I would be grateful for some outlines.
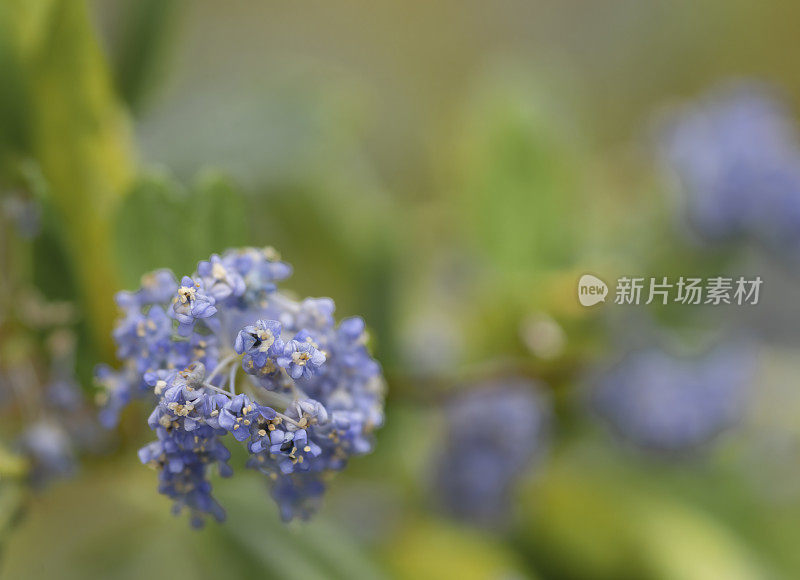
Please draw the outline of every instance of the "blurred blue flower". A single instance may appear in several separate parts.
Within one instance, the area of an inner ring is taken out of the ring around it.
[[[28,481],[34,488],[41,488],[53,480],[73,474],[77,469],[79,453],[98,450],[103,446],[105,438],[77,380],[75,366],[75,348],[77,339],[70,328],[56,328],[49,333],[43,349],[37,348],[32,358],[21,357],[0,369],[0,387],[7,388],[9,397],[4,401],[4,409],[16,411],[21,419],[21,426],[8,416],[4,419],[6,428],[16,432],[12,446],[16,451],[27,458],[29,466]],[[50,371],[38,372],[35,365],[44,366],[49,363]]]
[[[10,224],[15,225],[19,235],[23,238],[30,239],[34,238],[40,233],[42,217],[42,209],[36,200],[19,192],[4,193],[4,194],[0,199],[0,211]]]
[[[208,294],[216,300],[223,300],[231,296],[241,296],[245,290],[245,282],[234,267],[228,268],[217,254],[211,256],[210,261],[203,261],[198,264],[197,271],[198,275],[202,280],[205,286],[208,290]]]
[[[550,415],[549,402],[541,392],[537,384],[522,378],[516,378],[483,384],[458,395],[445,409],[445,432],[442,438],[443,446],[436,459],[435,482],[437,501],[451,515],[475,524],[491,526],[501,523],[509,514],[509,504],[516,480],[546,448],[547,431]]]
[[[273,497],[280,507],[281,518],[285,521],[296,519],[307,520],[316,512],[325,490],[325,483],[318,474],[307,475],[301,477],[293,475],[277,477],[271,491]]]
[[[676,174],[683,194],[690,223],[700,238],[710,241],[727,240],[746,236],[767,243],[777,250],[791,252],[800,250],[800,142],[791,117],[783,103],[765,87],[755,84],[740,84],[722,88],[713,92],[697,105],[685,109],[668,123],[662,134],[661,152],[664,163]]]
[[[640,447],[665,452],[687,452],[707,442],[726,429],[736,424],[743,414],[755,368],[754,354],[745,345],[725,345],[699,357],[679,358],[656,349],[632,352],[615,367],[597,379],[591,394],[592,407],[625,439]]]
[[[33,423],[23,432],[18,441],[18,446],[22,453],[29,458],[31,465],[30,481],[34,487],[40,487],[55,478],[65,477],[72,474],[76,468],[76,461],[75,454],[70,442],[69,434],[60,427],[56,421],[44,418]]]
[[[128,292],[124,291],[117,293],[115,299],[119,307],[123,309],[137,309],[156,304],[162,304],[167,302],[173,297],[177,290],[178,285],[174,275],[170,270],[162,269],[147,274],[142,277],[140,290],[133,292]]]

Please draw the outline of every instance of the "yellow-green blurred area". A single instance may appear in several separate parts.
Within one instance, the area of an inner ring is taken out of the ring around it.
[[[232,246],[274,246],[295,269],[286,285],[300,296],[331,296],[340,316],[363,315],[388,382],[386,421],[371,455],[356,459],[333,480],[319,516],[310,523],[282,524],[259,476],[244,469],[243,452],[234,455],[235,478],[212,480],[229,519],[195,532],[157,491],[156,474],[140,464],[135,451],[150,439],[148,403],[133,403],[100,452],[83,456],[78,473],[34,492],[25,484],[25,465],[11,443],[20,418],[4,414],[0,455],[0,578],[409,578],[508,579],[517,578],[713,580],[800,578],[800,407],[794,274],[746,248],[743,272],[729,253],[694,249],[676,234],[674,207],[653,156],[653,127],[663,109],[731,78],[755,78],[775,84],[793,105],[800,103],[797,33],[800,4],[786,1],[708,1],[282,2],[177,0],[0,0],[0,194],[33,200],[41,210],[39,233],[33,240],[0,231],[0,371],[28,359],[45,368],[37,353],[48,332],[46,325],[30,332],[11,322],[22,294],[69,302],[76,312],[78,378],[88,397],[93,394],[92,367],[114,362],[114,292],[136,288],[143,273],[163,266],[188,275],[200,260]],[[586,376],[640,336],[662,336],[691,350],[726,335],[729,324],[699,308],[633,309],[627,318],[608,305],[585,310],[574,297],[580,274],[670,276],[726,272],[731,274],[762,274],[775,291],[744,322],[765,331],[751,403],[739,424],[687,458],[644,453],[621,443],[585,408]],[[473,383],[519,374],[542,383],[554,408],[547,453],[518,479],[503,526],[469,526],[446,515],[431,491],[446,402]]]

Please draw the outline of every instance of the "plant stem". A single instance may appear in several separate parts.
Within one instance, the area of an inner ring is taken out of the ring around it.
[[[238,365],[234,364],[231,369],[229,376],[229,390],[232,394],[236,395],[236,391],[235,384],[236,374],[238,370]]]
[[[220,361],[214,370],[205,378],[206,382],[210,383],[213,378],[224,368],[233,361],[241,357],[241,355],[232,354]]]

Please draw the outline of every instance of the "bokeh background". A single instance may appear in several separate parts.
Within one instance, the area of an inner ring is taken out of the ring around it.
[[[787,132],[800,97],[796,31],[800,5],[772,0],[760,2],[269,2],[186,0],[0,0],[0,388],[0,578],[204,578],[279,574],[318,578],[797,578],[800,566],[800,417],[796,251],[739,235],[710,241],[686,223],[684,189],[663,154],[665,128],[692,103],[713,109],[728,88],[756,83],[785,106]],[[287,285],[303,296],[331,296],[340,316],[362,314],[389,385],[385,420],[374,454],[355,460],[332,484],[321,512],[311,523],[282,525],[258,475],[239,468],[234,479],[214,482],[229,519],[197,532],[169,512],[169,500],[157,494],[155,474],[139,464],[135,451],[149,439],[146,402],[129,407],[117,431],[92,430],[95,364],[115,362],[110,332],[116,315],[113,293],[137,287],[142,273],[164,266],[186,275],[212,253],[243,245],[277,247],[296,272]],[[579,306],[575,284],[584,272],[613,283],[620,275],[763,277],[758,306]],[[66,425],[41,411],[63,392],[83,394]],[[747,215],[755,206],[731,199],[720,205]],[[800,201],[799,186],[787,200],[786,216]],[[744,125],[741,140],[763,150]],[[745,193],[761,200],[757,178]]]

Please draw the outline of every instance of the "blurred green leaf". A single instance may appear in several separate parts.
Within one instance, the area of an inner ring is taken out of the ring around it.
[[[129,468],[117,464],[92,476],[85,473],[77,480],[57,483],[35,501],[9,542],[0,570],[0,577],[19,579],[48,577],[69,579],[90,578],[127,579],[163,576],[166,569],[172,579],[213,578],[222,575],[241,577],[252,572],[247,555],[224,543],[211,529],[196,534],[186,520],[172,517],[169,513],[169,502],[157,496],[154,473],[133,464]],[[48,549],[41,549],[44,541]]]
[[[178,276],[193,272],[198,261],[209,257],[212,253],[221,252],[228,248],[246,244],[248,239],[248,221],[246,200],[227,178],[215,173],[208,173],[199,179],[191,191],[187,191],[168,174],[151,173],[140,178],[119,208],[114,225],[115,248],[124,278],[125,288],[135,288],[143,274],[157,268],[172,268]]]
[[[59,227],[58,216],[48,199],[40,205],[42,212],[40,234],[32,241],[33,253],[32,265],[33,269],[33,282],[37,289],[41,291],[44,297],[49,300],[62,300],[75,301],[77,293],[77,288],[73,270],[70,266],[70,261],[63,245],[62,229]]]
[[[468,101],[460,119],[455,163],[458,173],[453,186],[466,244],[472,244],[493,268],[505,273],[536,272],[541,270],[569,266],[574,262],[581,239],[580,221],[574,218],[581,213],[580,192],[582,160],[565,114],[548,96],[549,92],[534,82],[519,81],[521,75],[490,75]]]
[[[97,344],[109,347],[107,338],[115,315],[115,308],[111,297],[117,288],[117,273],[109,240],[114,207],[127,188],[133,172],[130,130],[126,116],[114,97],[107,68],[91,24],[85,2],[76,0],[7,0],[4,13],[9,16],[17,57],[26,74],[28,99],[22,110],[30,114],[30,154],[39,165],[61,225],[62,244],[70,259]]]
[[[190,248],[190,240],[186,234],[188,217],[182,211],[187,205],[186,194],[180,186],[166,175],[150,174],[138,180],[118,209],[113,229],[116,253],[123,275],[124,288],[134,288],[138,286],[141,276],[151,270],[161,267],[178,268],[184,265]]]
[[[4,447],[0,446],[0,482],[6,482],[9,480],[18,479],[24,477],[28,471],[28,461],[21,456],[11,452]]]
[[[221,500],[228,510],[231,525],[226,525],[221,528],[223,534],[230,535],[258,561],[264,569],[283,576],[298,576],[310,579],[339,579],[343,580],[378,579],[384,576],[381,572],[340,526],[325,521],[321,515],[311,522],[288,526],[279,522],[276,510],[262,480],[256,476],[224,483],[220,488]]]
[[[591,446],[560,450],[555,460],[543,470],[540,479],[522,495],[522,510],[529,517],[521,535],[522,543],[547,566],[549,573],[568,578],[632,578],[713,580],[717,578],[757,579],[770,577],[770,571],[753,550],[727,523],[699,507],[665,492],[658,483],[659,471],[638,471]]]
[[[203,530],[192,530],[185,514],[177,517],[170,514],[171,501],[157,493],[156,474],[133,461],[111,462],[84,472],[79,479],[58,483],[36,501],[8,545],[6,556],[0,564],[0,577],[17,580],[48,577],[68,579],[102,578],[111,580],[169,576],[174,579],[196,580],[222,578],[267,577],[338,578],[342,579],[379,578],[383,575],[343,530],[330,524],[315,523],[288,527],[280,522],[263,480],[254,473],[244,472],[230,480],[214,479],[215,491],[228,511],[228,520],[223,524],[209,522]]]
[[[567,364],[592,345],[583,340],[594,333],[587,315],[578,305],[572,289],[580,274],[575,274],[596,225],[592,209],[596,204],[589,195],[590,163],[584,137],[576,129],[567,107],[553,96],[558,93],[548,75],[538,75],[520,67],[501,65],[480,77],[453,119],[453,133],[443,149],[453,155],[442,164],[437,150],[436,166],[443,167],[440,178],[446,206],[433,225],[440,232],[426,249],[439,259],[430,266],[434,286],[444,288],[441,311],[446,312],[461,340],[460,361],[466,363],[500,357],[504,360],[522,361],[538,373],[562,371],[555,366]],[[566,348],[550,361],[534,357],[522,338],[527,320],[541,313],[574,326],[581,337],[567,336]]]
[[[6,463],[8,458],[3,458],[4,465],[0,466],[0,503],[0,561],[5,554],[9,539],[19,523],[29,497],[29,491],[25,486],[23,481],[11,478],[6,471],[9,467]],[[13,469],[18,470],[19,466],[14,465]],[[16,473],[11,477],[17,477]]]
[[[240,189],[235,186],[231,180],[221,173],[206,171],[197,179],[186,208],[187,215],[183,218],[187,223],[190,232],[188,240],[190,247],[199,254],[199,259],[205,259],[213,253],[219,253],[230,247],[246,245],[250,241],[249,229],[249,202]]]
[[[133,111],[140,111],[144,101],[163,70],[170,42],[174,36],[174,24],[179,2],[175,0],[132,0],[123,4],[117,32],[119,38],[114,49],[114,73],[117,89],[121,97]]]
[[[19,48],[19,32],[14,25],[14,16],[12,5],[8,3],[0,3],[0,70],[3,76],[3,89],[0,93],[0,175],[13,169],[9,166],[11,158],[29,152],[31,123],[30,113],[26,103],[28,99],[28,80]]]
[[[445,522],[427,518],[409,518],[407,524],[385,549],[385,560],[397,578],[457,578],[461,580],[483,580],[497,578],[530,578],[534,577],[520,562],[516,555],[495,539],[466,527],[461,527]]]
[[[718,578],[734,580],[759,579],[771,576],[755,556],[750,548],[742,543],[731,530],[701,511],[668,497],[644,498],[636,506],[636,516],[631,522],[640,540],[637,547],[653,578],[684,580],[712,580]]]

